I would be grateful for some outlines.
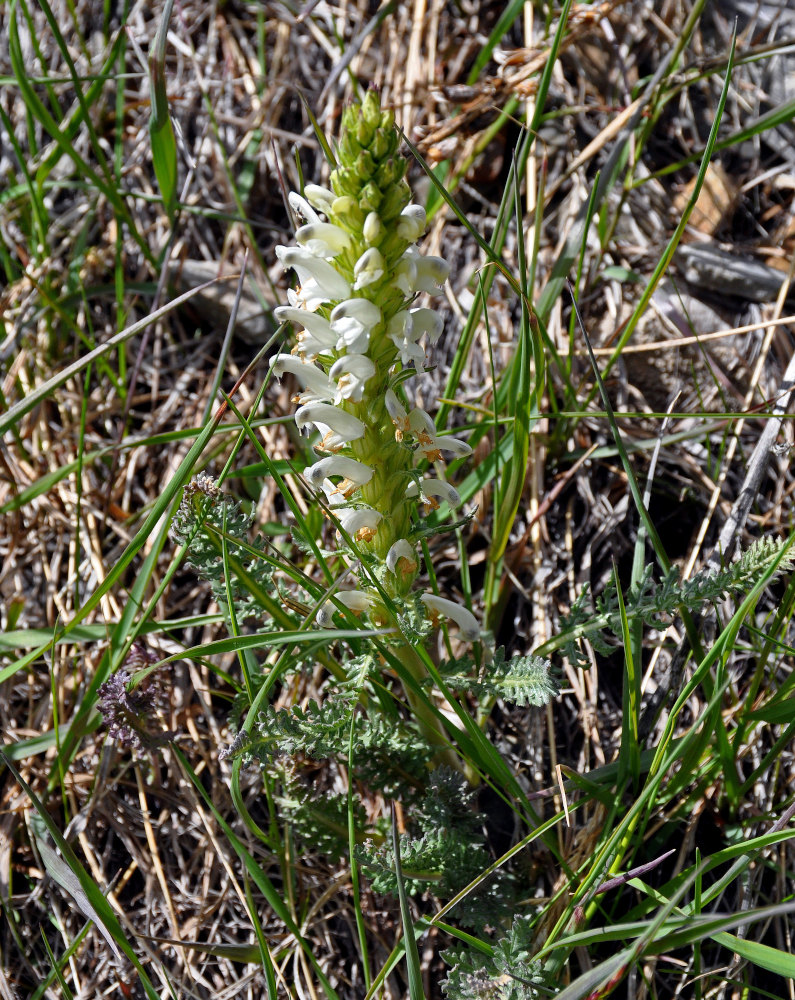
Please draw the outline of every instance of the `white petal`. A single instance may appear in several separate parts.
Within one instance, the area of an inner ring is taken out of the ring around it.
[[[390,388],[387,388],[384,398],[386,410],[391,419],[394,423],[408,426],[406,422],[407,420],[407,412],[394,391]]]
[[[303,361],[291,354],[277,354],[271,362],[271,371],[278,380],[286,371],[295,376],[308,392],[308,397],[320,400],[331,400],[333,393],[333,386],[323,371],[310,363]]]
[[[437,449],[445,453],[453,455],[455,457],[465,457],[472,454],[472,449],[469,444],[459,439],[448,435],[444,435],[436,438],[434,443]]]
[[[315,402],[297,408],[295,415],[295,421],[299,431],[312,424],[316,424],[318,429],[323,436],[322,447],[327,450],[333,450],[364,436],[366,429],[364,424],[355,416],[329,403]]]
[[[441,287],[449,277],[450,271],[450,266],[443,258],[432,256],[423,256],[417,262],[417,277],[415,283],[415,291],[421,291],[436,295],[441,291]]]
[[[371,596],[361,591],[354,590],[350,591],[339,591],[334,594],[334,599],[354,613],[360,613],[368,610],[373,601]],[[319,610],[317,616],[317,621],[321,628],[329,628],[332,623],[332,616],[337,609],[331,601],[327,601]]]
[[[374,534],[383,516],[380,512],[371,507],[361,507],[363,508],[342,510],[337,514],[341,525],[346,533],[358,540],[370,540]]]
[[[363,355],[369,346],[370,332],[382,319],[381,311],[375,304],[364,298],[353,298],[340,303],[333,309],[330,319],[332,330],[338,335],[337,350],[344,350]]]
[[[324,258],[333,258],[348,248],[351,244],[351,237],[346,231],[339,227],[329,223],[318,222],[305,225],[299,228],[296,233],[296,242],[307,249],[311,254]]]
[[[354,289],[358,290],[380,280],[383,277],[386,265],[383,256],[377,248],[371,247],[360,256],[354,267]]]
[[[339,403],[343,399],[347,399],[353,402],[361,402],[364,394],[365,384],[376,372],[375,366],[371,359],[362,354],[351,353],[343,356],[334,363],[329,373],[331,380],[337,380],[337,389],[335,393],[335,403]]]
[[[372,603],[373,598],[364,592],[356,590],[338,592],[334,595],[337,600],[351,610],[357,612],[366,611]]]
[[[337,336],[332,332],[329,321],[318,313],[311,312],[307,309],[294,306],[282,306],[275,309],[274,314],[280,322],[287,321],[302,325],[304,329],[297,334],[297,352],[309,359],[313,359],[319,354],[324,354],[336,350]]]
[[[418,436],[425,435],[435,436],[436,432],[436,426],[429,414],[419,407],[414,407],[408,416],[408,426],[412,433]]]
[[[386,560],[387,569],[392,573],[396,573],[399,560],[407,560],[411,567],[410,571],[413,572],[417,569],[418,565],[415,551],[409,542],[405,539],[400,539],[392,545],[387,553]]]
[[[304,193],[307,201],[316,209],[328,215],[330,214],[331,205],[337,196],[329,189],[316,184],[307,184],[304,189]]]
[[[477,621],[470,611],[458,603],[449,600],[432,594],[424,594],[419,598],[431,612],[448,618],[457,624],[462,638],[471,642],[477,640],[480,635],[480,629]]]
[[[449,506],[454,508],[461,505],[461,498],[457,490],[451,485],[439,479],[429,478],[422,480],[420,484],[415,481],[409,484],[405,494],[407,498],[414,498],[420,495],[420,490],[423,498],[432,497],[438,498],[447,502]]]
[[[347,298],[350,293],[350,287],[346,279],[335,270],[331,264],[299,247],[288,247],[276,246],[276,254],[285,268],[293,268],[296,272],[301,287],[298,297],[298,302],[304,302],[311,311],[323,302]]]
[[[370,245],[380,242],[385,233],[385,228],[377,212],[370,212],[366,218],[362,230],[365,241]]]
[[[390,339],[398,351],[401,363],[404,366],[412,365],[418,369],[423,367],[425,360],[425,353],[422,348],[408,338],[392,335]]]
[[[387,326],[387,334],[392,335],[412,338],[413,328],[412,315],[409,310],[401,310],[394,315],[390,320]]]
[[[427,334],[430,344],[435,344],[441,334],[443,327],[443,322],[440,316],[433,310],[426,308],[417,308],[410,311],[412,326],[412,332],[414,339],[418,339],[423,333]]]
[[[421,206],[414,204],[409,204],[401,213],[400,220],[397,227],[397,233],[399,237],[413,243],[417,241],[425,230],[427,223],[427,218],[425,210]]]
[[[335,490],[344,493],[353,488],[364,485],[369,482],[373,475],[373,469],[363,463],[344,456],[334,455],[320,460],[304,470],[304,476],[317,488],[321,488],[326,477],[337,476],[343,477],[343,482]]]
[[[289,203],[295,213],[308,222],[319,222],[320,220],[317,214],[310,205],[308,201],[299,194],[295,192],[290,192],[288,196]]]
[[[397,263],[392,284],[406,296],[414,295],[417,276],[416,258],[418,254],[415,247],[409,247]]]

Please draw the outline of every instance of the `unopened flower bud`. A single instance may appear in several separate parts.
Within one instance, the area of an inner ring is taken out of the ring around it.
[[[369,182],[361,191],[359,202],[361,207],[367,211],[377,211],[383,199],[383,195],[375,183]]]
[[[366,217],[363,228],[363,235],[366,242],[370,245],[376,245],[380,243],[384,237],[385,233],[385,229],[380,218],[376,212],[370,212]]]

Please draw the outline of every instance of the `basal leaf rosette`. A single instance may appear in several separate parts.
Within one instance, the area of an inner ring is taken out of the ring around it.
[[[465,457],[472,450],[462,440],[438,433],[431,416],[411,402],[408,383],[426,370],[426,350],[436,343],[443,325],[435,310],[415,304],[420,293],[439,294],[450,270],[443,258],[421,254],[416,244],[426,229],[425,210],[412,202],[392,111],[382,110],[377,94],[372,90],[361,103],[344,111],[336,167],[331,174],[329,188],[308,184],[302,194],[290,193],[289,202],[302,224],[296,231],[296,245],[276,247],[277,257],[297,276],[297,288],[288,292],[289,304],[275,310],[278,319],[296,324],[298,341],[291,354],[278,354],[271,365],[277,378],[289,371],[299,383],[295,418],[299,431],[318,434],[317,460],[303,471],[305,478],[332,511],[342,538],[352,538],[361,557],[377,567],[379,581],[391,598],[408,596],[419,568],[416,540],[421,515],[445,502],[453,509],[460,505],[459,494],[445,479],[443,457]],[[419,605],[427,617],[445,616],[458,623],[462,637],[472,641],[480,634],[473,615],[461,606],[434,595],[422,595]],[[363,574],[363,589],[338,593],[334,599],[351,610],[381,617],[382,599]],[[320,625],[328,623],[335,607],[329,605],[320,614]]]

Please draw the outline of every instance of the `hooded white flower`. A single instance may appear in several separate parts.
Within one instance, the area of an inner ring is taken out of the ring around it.
[[[434,256],[420,256],[417,262],[417,275],[414,290],[431,294],[440,294],[441,286],[449,279],[450,265],[443,258]]]
[[[364,424],[355,416],[329,403],[321,402],[314,402],[297,408],[295,415],[295,422],[300,432],[308,426],[315,425],[322,437],[320,446],[323,450],[335,451],[347,444],[364,436],[366,429]]]
[[[371,331],[382,319],[381,311],[375,304],[364,298],[353,298],[339,303],[332,311],[330,319],[332,329],[337,335],[337,350],[358,354],[365,354],[369,345]]]
[[[357,540],[370,541],[374,536],[383,516],[380,512],[369,506],[365,506],[354,509],[349,508],[341,510],[337,513],[341,526],[346,533]]]
[[[422,235],[425,230],[427,223],[427,218],[425,210],[420,205],[410,204],[402,210],[397,228],[397,233],[399,237],[406,240],[411,243],[415,243]]]
[[[332,258],[349,248],[352,242],[350,235],[344,229],[329,223],[318,222],[305,225],[299,228],[295,235],[296,240],[299,245],[304,247],[313,255],[324,258]]]
[[[429,343],[433,346],[438,340],[443,328],[442,318],[433,310],[423,307],[410,309],[412,336],[417,341],[423,334],[427,334]]]
[[[438,294],[450,274],[450,266],[443,258],[431,256],[422,256],[415,246],[410,246],[404,253],[397,265],[395,283],[397,287],[407,295],[411,295],[422,291],[432,294]]]
[[[434,422],[426,412],[419,408],[414,408],[408,416],[408,426],[418,443],[419,449],[429,461],[437,461],[443,452],[451,454],[455,457],[464,457],[470,455],[472,451],[471,447],[459,439],[448,436],[438,436]]]
[[[438,508],[437,498],[446,501],[451,508],[455,508],[461,505],[461,498],[457,490],[450,484],[436,478],[425,478],[419,484],[415,481],[410,482],[405,494],[407,498],[419,497],[429,510]]]
[[[418,369],[424,368],[425,358],[425,352],[412,340],[407,337],[400,337],[392,334],[390,338],[398,351],[401,364],[405,367],[412,366]]]
[[[395,427],[395,437],[398,442],[402,441],[405,437],[411,433],[408,420],[408,414],[396,394],[391,388],[387,388],[384,398],[385,407],[390,418]]]
[[[304,329],[297,336],[298,342],[297,351],[308,358],[313,358],[320,354],[336,350],[337,335],[332,331],[330,322],[318,313],[314,313],[307,310],[292,306],[279,306],[274,311],[274,315],[279,322],[290,322],[303,325]]]
[[[398,539],[390,548],[386,557],[386,565],[389,572],[396,574],[399,568],[399,562],[404,561],[408,564],[405,568],[407,572],[414,573],[418,567],[418,563],[414,549],[406,539]]]
[[[336,380],[337,386],[334,397],[334,401],[337,405],[344,399],[359,403],[363,397],[366,383],[376,372],[375,366],[371,359],[362,354],[350,353],[338,359],[331,368],[329,374],[331,380]]]
[[[347,298],[350,293],[350,287],[345,278],[336,271],[332,265],[303,248],[277,246],[275,252],[285,268],[293,268],[296,272],[300,285],[300,290],[297,296],[297,302],[305,305],[310,311],[314,311],[319,305],[329,301]]]
[[[321,369],[290,354],[277,354],[271,362],[271,370],[274,376],[279,380],[286,371],[295,376],[304,387],[305,392],[300,395],[299,400],[303,403],[314,401],[327,401],[333,399],[333,385]]]
[[[386,265],[381,252],[375,247],[371,246],[361,255],[354,266],[354,289],[358,290],[378,281],[383,277]]]
[[[345,456],[335,455],[320,460],[304,470],[304,476],[317,488],[322,488],[325,479],[334,476],[341,476],[343,481],[335,488],[334,492],[347,495],[355,489],[369,482],[373,475],[373,469],[363,463]]]
[[[430,611],[433,617],[441,616],[451,619],[459,628],[461,636],[464,640],[472,642],[478,639],[480,635],[480,629],[477,621],[470,611],[456,602],[431,594],[422,594],[420,599]]]
[[[328,215],[332,204],[337,196],[332,191],[325,187],[313,184],[306,184],[304,190],[305,198],[315,209]],[[319,221],[317,218],[311,221]]]
[[[367,611],[373,600],[371,596],[361,591],[353,590],[349,591],[340,591],[334,594],[334,599],[356,614]],[[331,601],[326,601],[317,613],[317,621],[321,628],[329,628],[332,623],[333,614],[338,610]]]

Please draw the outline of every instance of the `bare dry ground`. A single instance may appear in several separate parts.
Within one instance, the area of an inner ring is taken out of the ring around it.
[[[228,821],[290,904],[319,964],[343,997],[364,997],[347,866],[305,852],[270,862],[230,798],[229,768],[218,756],[229,741],[235,655],[170,663],[163,719],[199,780],[192,784],[172,747],[137,757],[107,739],[94,706],[95,677],[122,648],[118,622],[158,621],[148,646],[162,659],[227,634],[209,591],[184,564],[173,571],[174,544],[161,522],[106,593],[101,587],[181,465],[222,388],[249,415],[268,366],[261,349],[274,330],[268,308],[285,300],[286,280],[273,249],[292,238],[284,192],[328,176],[307,108],[330,136],[357,86],[375,86],[425,160],[436,168],[473,227],[489,240],[559,12],[526,5],[490,45],[506,4],[497,2],[325,3],[181,2],[173,8],[166,48],[166,84],[179,157],[179,209],[172,225],[163,208],[151,162],[148,52],[161,20],[162,4],[26,1],[0,8],[2,318],[0,407],[36,400],[11,426],[0,451],[0,726],[16,768],[101,886],[144,961],[165,970],[178,997],[260,998],[266,987],[249,916],[252,904],[277,963],[279,995],[314,996],[318,981],[273,908],[248,878],[222,824]],[[573,5],[522,194],[523,225],[510,224],[501,253],[506,270],[519,273],[518,248],[533,245],[532,292],[559,358],[546,413],[533,436],[523,498],[508,550],[499,642],[525,653],[550,640],[585,584],[599,594],[616,567],[623,580],[630,573],[637,518],[561,275],[570,276],[614,406],[640,483],[651,481],[649,509],[668,554],[687,577],[727,546],[792,530],[791,424],[755,453],[770,411],[792,382],[792,311],[788,293],[795,229],[795,148],[790,104],[795,100],[795,57],[779,49],[795,34],[795,18],[787,9],[741,1],[705,4],[684,52],[668,64],[692,12],[691,0]],[[0,998],[70,995],[50,973],[45,941],[58,957],[73,948],[62,975],[74,997],[131,995],[109,946],[44,866],[32,800],[5,766],[0,773],[0,900],[8,918],[0,928]],[[617,652],[587,672],[563,660],[564,694],[548,711],[496,706],[491,737],[535,791],[553,787],[557,763],[582,773],[613,760],[621,737],[621,659]],[[429,408],[443,393],[483,264],[482,250],[444,205],[432,218],[425,246],[453,262],[437,369],[425,391]],[[519,308],[508,283],[496,274],[461,377],[458,402],[489,406],[483,389],[512,356]],[[739,17],[737,55],[716,153],[667,276],[643,297],[689,200],[720,96],[735,14]],[[715,785],[655,822],[677,827],[681,859],[727,842]],[[757,777],[732,823],[748,834],[792,801],[792,745],[785,744],[777,768]],[[254,421],[262,444],[275,461],[295,454],[288,388],[271,385]],[[482,584],[494,510],[488,485],[473,498],[479,511],[464,535],[473,594]],[[767,873],[749,876],[743,906],[792,896],[793,854],[781,845]],[[261,523],[279,525],[286,513],[274,484],[255,470],[231,476],[226,485],[254,504]],[[395,900],[365,896],[374,969],[385,964],[400,924]],[[189,290],[223,276],[51,388],[35,393],[71,364]],[[602,815],[593,809],[561,834],[560,846],[572,869],[593,849]],[[664,694],[680,634],[649,643],[643,692]],[[193,472],[219,475],[238,439],[232,412]],[[597,179],[609,176],[619,150],[634,169],[604,191],[586,238],[583,223]],[[525,862],[541,897],[552,896],[561,876],[541,849]],[[427,996],[439,996],[441,934],[433,929],[424,947]],[[256,770],[243,773],[243,800],[255,822],[269,823]],[[720,537],[751,468],[759,473],[732,536]],[[245,263],[249,274],[236,327],[226,336],[236,277]],[[460,553],[453,541],[437,552],[438,571],[458,581]],[[282,695],[284,705],[310,698],[320,677],[310,672]],[[649,969],[623,995],[668,995]],[[59,142],[32,113],[28,88],[56,118]],[[737,690],[760,682],[740,652],[732,665]],[[791,985],[771,974],[751,995],[791,996]],[[759,629],[788,594],[785,580],[759,611]],[[747,777],[768,750],[769,737],[747,747]],[[256,466],[257,452],[245,441],[233,460],[238,470]],[[47,646],[48,638],[80,612],[81,624],[63,642]],[[790,929],[780,920],[770,929],[770,943],[788,950]],[[407,985],[399,972],[384,981],[383,996],[402,997]],[[667,99],[650,102],[655,73],[662,70]],[[433,196],[424,171],[415,161],[410,179]],[[318,766],[318,788],[339,780]]]

